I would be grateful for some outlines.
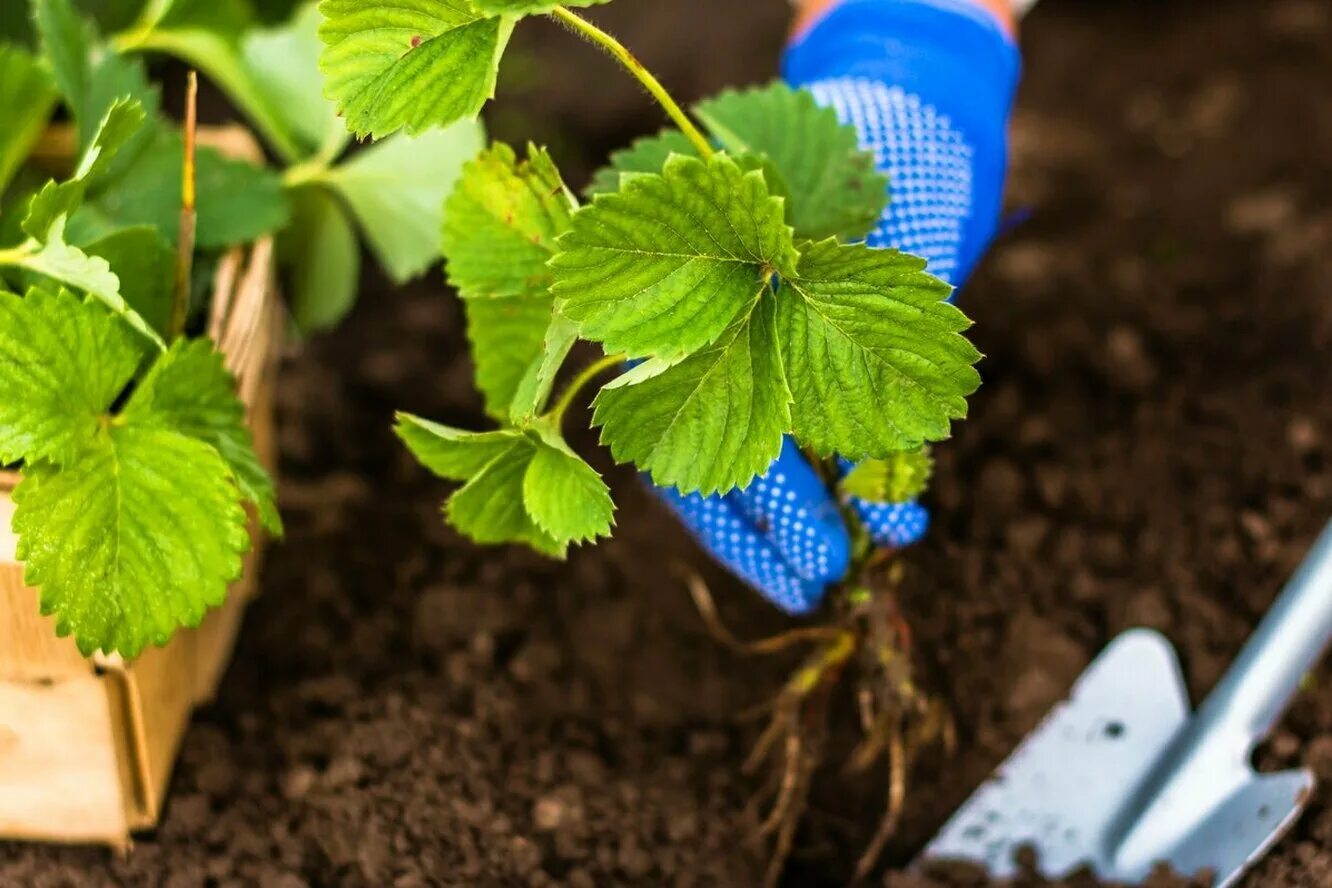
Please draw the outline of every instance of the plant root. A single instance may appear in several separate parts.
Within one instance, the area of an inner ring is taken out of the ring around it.
[[[774,699],[750,712],[769,716],[743,767],[746,774],[766,774],[747,808],[747,817],[754,823],[753,842],[769,851],[764,886],[776,886],[794,847],[797,832],[806,815],[816,774],[825,765],[831,730],[831,705],[849,672],[862,736],[843,764],[843,774],[865,774],[883,764],[887,774],[884,811],[855,868],[852,885],[867,880],[896,830],[907,804],[909,771],[921,750],[938,744],[950,755],[956,743],[954,722],[944,705],[918,689],[911,666],[911,632],[896,605],[896,591],[902,580],[901,564],[894,559],[877,558],[862,573],[864,585],[845,591],[837,615],[826,625],[797,629],[758,641],[741,641],[721,622],[708,586],[695,574],[685,574],[695,604],[711,634],[727,647],[745,656],[770,655],[810,645],[811,650]]]

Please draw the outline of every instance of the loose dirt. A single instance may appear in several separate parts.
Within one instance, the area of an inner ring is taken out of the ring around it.
[[[1315,0],[1048,1],[1026,28],[1027,73],[1014,130],[1011,202],[1030,217],[998,244],[962,299],[984,352],[986,385],[954,441],[940,448],[930,541],[910,552],[904,597],[924,682],[950,702],[960,726],[957,756],[928,758],[913,772],[909,810],[884,862],[899,868],[1056,700],[1110,637],[1135,624],[1157,627],[1177,642],[1195,700],[1212,686],[1332,510],[1332,4]],[[758,726],[737,715],[775,693],[790,662],[739,659],[714,643],[665,565],[679,558],[703,571],[731,628],[756,637],[789,625],[753,594],[712,567],[631,475],[601,459],[620,501],[618,538],[561,566],[517,550],[477,550],[441,525],[437,506],[447,490],[410,463],[387,430],[395,406],[461,425],[480,424],[456,305],[436,275],[400,293],[369,277],[358,313],[340,331],[312,342],[288,359],[281,391],[283,490],[289,538],[274,550],[221,697],[190,728],[162,826],[123,860],[99,850],[0,845],[0,886],[66,886],[752,885],[761,869],[740,814],[753,785],[738,769]],[[539,135],[577,179],[610,147],[659,125],[648,104],[600,56],[541,23],[523,34],[492,123],[499,136]],[[604,17],[685,98],[770,76],[788,11],[778,0],[637,0],[608,7]],[[1245,882],[1252,888],[1325,888],[1332,880],[1332,672],[1324,665],[1259,758],[1264,767],[1311,766],[1325,780],[1305,817]],[[824,774],[786,879],[793,887],[842,884],[883,805],[879,782],[830,771]],[[985,884],[970,871],[915,878],[887,868],[882,877],[895,888]]]

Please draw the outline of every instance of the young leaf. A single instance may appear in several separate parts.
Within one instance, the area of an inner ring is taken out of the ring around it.
[[[933,471],[933,460],[928,447],[919,450],[898,452],[884,459],[869,459],[857,465],[841,479],[839,487],[843,494],[859,498],[872,503],[901,503],[918,497],[925,491]]]
[[[603,388],[595,400],[594,424],[602,427],[602,439],[618,462],[630,462],[651,473],[654,484],[710,494],[745,486],[777,458],[790,423],[792,398],[782,366],[774,321],[774,297],[770,290],[749,315],[739,320],[716,342],[672,367],[657,359],[643,363]]]
[[[68,103],[80,132],[80,144],[85,144],[90,138],[96,123],[95,115],[88,113],[88,102],[94,83],[91,59],[91,48],[95,39],[91,25],[82,18],[69,0],[32,0],[31,8],[32,16],[43,54],[49,61],[55,84]]]
[[[230,470],[242,496],[255,505],[263,528],[276,535],[283,533],[272,480],[258,459],[251,434],[245,423],[245,409],[237,394],[235,380],[226,368],[222,356],[208,339],[179,340],[151,368],[120,417],[122,422],[141,428],[158,428],[186,435],[209,445],[221,456]]]
[[[46,233],[44,240],[33,239],[14,251],[0,251],[0,265],[9,264],[88,293],[160,347],[165,347],[164,341],[148,322],[129,305],[120,293],[120,280],[112,270],[107,260],[98,256],[91,256],[66,242],[64,238],[65,216],[60,215]]]
[[[359,284],[361,255],[352,221],[337,199],[322,186],[312,185],[295,189],[290,196],[292,214],[290,223],[279,235],[279,257],[286,270],[287,295],[296,325],[306,333],[333,326],[343,318],[353,305]]]
[[[325,94],[337,104],[353,134],[382,137],[404,127],[413,133],[477,115],[494,91],[499,61],[512,29],[511,19],[485,16],[470,0],[418,0],[410,4],[387,5],[354,0],[323,0],[319,8],[325,19],[318,33],[325,46],[319,65],[325,76]]]
[[[523,424],[530,420],[543,409],[550,395],[558,372],[577,340],[577,326],[556,312],[546,331],[540,353],[533,358],[522,378],[512,401],[509,419],[516,424]],[[479,302],[469,302],[468,306],[482,304]]]
[[[173,297],[176,259],[175,249],[153,228],[146,225],[120,229],[84,247],[87,255],[105,260],[119,281],[120,290],[127,304],[147,322],[151,328],[163,336],[167,335]]]
[[[599,475],[581,458],[572,451],[558,434],[547,432],[541,434],[534,454],[523,478],[522,499],[529,517],[542,531],[563,543],[584,543],[610,534],[613,523],[614,506],[609,491]]]
[[[761,171],[744,172],[733,159],[721,154],[707,161],[677,155],[670,158],[660,174],[631,177],[619,193],[602,195],[575,215],[571,231],[559,240],[560,251],[551,262],[560,312],[578,324],[581,337],[601,342],[608,352],[674,361],[715,341],[737,318],[752,310],[771,275],[793,273],[798,256],[785,222],[783,202],[771,195]]]
[[[85,306],[69,291],[32,288],[26,298],[0,291],[0,466],[26,460],[64,464],[76,458],[98,429],[100,420],[123,390],[143,357],[131,333],[124,326],[111,322],[98,307]]]
[[[466,481],[503,453],[514,447],[524,435],[519,429],[509,429],[480,433],[455,429],[406,413],[398,413],[395,432],[422,465],[438,476],[452,481]]]
[[[475,366],[475,382],[483,395],[487,414],[501,421],[509,415],[519,389],[531,366],[539,361],[545,352],[545,338],[553,319],[553,303],[550,297],[533,297],[520,296],[489,299],[471,299],[464,302],[467,321],[467,333]]]
[[[480,11],[493,15],[507,14],[514,15],[533,15],[550,13],[556,6],[573,7],[586,7],[608,3],[611,0],[472,0]]]
[[[197,626],[208,608],[222,604],[229,583],[241,575],[241,556],[250,546],[245,517],[225,462],[205,443],[164,429],[106,428],[90,441],[76,462],[60,469],[44,463],[26,466],[13,498],[17,506],[12,525],[19,538],[18,557],[26,563],[25,582],[40,589],[42,613],[55,615],[58,635],[72,635],[85,656],[99,649],[134,657],[148,644],[165,644],[179,626]]]
[[[558,238],[569,230],[575,207],[550,156],[542,149],[529,145],[529,159],[519,162],[511,146],[498,142],[467,164],[445,207],[442,242],[450,283],[467,299],[494,297],[546,297],[552,278],[548,265]]]
[[[377,258],[393,280],[399,284],[421,274],[436,261],[445,200],[462,173],[465,164],[485,145],[484,129],[479,122],[466,119],[444,129],[427,132],[415,137],[399,134],[367,148],[328,172],[321,180],[338,192],[350,207]]]
[[[27,158],[29,152],[47,123],[56,101],[56,92],[51,76],[36,57],[19,47],[0,44],[0,120],[5,121],[0,131],[0,196],[2,196],[13,175]]]
[[[323,80],[319,73],[318,58],[323,46],[317,34],[321,18],[317,2],[302,3],[291,18],[268,29],[249,29],[241,35],[238,48],[241,64],[256,95],[306,152],[319,151],[327,156],[336,156],[346,144],[350,135],[338,117],[334,105],[323,96]]]
[[[284,227],[290,212],[279,176],[271,170],[224,156],[209,148],[199,148],[197,155],[197,248],[207,250],[245,243]],[[81,232],[97,238],[120,227],[149,224],[174,243],[179,225],[183,148],[181,134],[172,128],[154,127],[155,135],[124,174],[102,186],[91,189],[89,205],[74,217]]]
[[[74,175],[62,183],[51,182],[38,193],[30,203],[23,227],[29,236],[38,240],[45,240],[50,229],[67,217],[81,205],[90,185],[108,169],[117,152],[143,125],[145,117],[142,107],[137,100],[121,100],[114,103],[103,118],[93,138],[84,150]]]
[[[609,534],[613,507],[606,487],[593,470],[567,448],[554,430],[508,430],[480,433],[466,432],[400,413],[397,433],[422,464],[441,477],[466,482],[448,501],[445,514],[456,528],[478,543],[522,543],[552,557],[563,558],[569,545]]]
[[[50,60],[56,84],[68,107],[75,123],[80,150],[86,150],[97,135],[99,126],[113,105],[128,99],[138,100],[147,117],[155,116],[159,105],[159,93],[149,82],[142,63],[117,54],[104,46],[94,24],[68,0],[33,0],[33,15],[44,54]],[[115,167],[122,169],[129,164],[150,136],[149,128],[142,128],[117,153]]]
[[[629,147],[612,153],[608,165],[597,172],[586,190],[588,196],[619,191],[624,174],[655,174],[661,172],[671,153],[697,157],[697,151],[691,142],[678,129],[666,129],[655,135],[638,139]]]
[[[971,323],[947,301],[949,286],[924,272],[925,261],[893,250],[879,250],[860,245],[845,246],[829,240],[807,247],[796,275],[784,278],[778,298],[777,325],[783,360],[794,397],[792,414],[795,437],[822,455],[838,454],[856,461],[920,447],[924,442],[948,437],[950,420],[966,416],[966,397],[978,389],[980,378],[973,366],[981,355],[961,334]]]
[[[778,82],[769,86],[745,91],[729,91],[700,104],[695,110],[714,136],[733,154],[753,153],[769,158],[790,190],[796,235],[803,239],[820,240],[830,236],[848,240],[863,238],[879,222],[888,199],[888,179],[877,171],[874,154],[860,149],[855,128],[841,124],[834,110],[819,106],[811,94]]]

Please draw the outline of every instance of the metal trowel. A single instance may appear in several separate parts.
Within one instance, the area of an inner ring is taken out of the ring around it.
[[[1226,674],[1198,710],[1191,714],[1175,650],[1158,632],[1139,629],[1121,634],[1084,672],[1069,695],[949,820],[916,861],[965,860],[982,864],[994,878],[1017,875],[1016,851],[1028,846],[1036,852],[1038,872],[1053,879],[1086,865],[1103,880],[1140,885],[1161,863],[1186,876],[1209,874],[1215,886],[1230,886],[1294,823],[1309,799],[1315,777],[1305,769],[1260,774],[1251,766],[1252,751],[1271,729],[1332,636],[1332,527],[1330,523]]]

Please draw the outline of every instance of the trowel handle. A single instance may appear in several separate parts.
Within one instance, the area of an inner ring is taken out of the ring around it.
[[[1308,672],[1316,665],[1332,634],[1332,523],[1328,524],[1228,671],[1199,710],[1198,720],[1211,727],[1220,722],[1245,729],[1247,737],[1255,739],[1265,735],[1276,723]]]

